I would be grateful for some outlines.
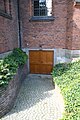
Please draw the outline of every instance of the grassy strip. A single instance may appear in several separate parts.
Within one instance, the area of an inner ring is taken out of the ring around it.
[[[65,112],[63,117],[62,120],[80,120],[80,61],[76,62],[67,64],[59,64],[55,66],[53,71],[52,74],[54,80],[61,89],[62,94],[64,98],[65,104]]]
[[[17,48],[13,50],[13,52],[3,59],[0,60],[0,87],[7,85],[9,83],[9,79],[10,81],[16,73],[17,70],[19,65],[21,66],[24,65],[27,59],[27,57],[26,53],[24,53],[21,49]]]

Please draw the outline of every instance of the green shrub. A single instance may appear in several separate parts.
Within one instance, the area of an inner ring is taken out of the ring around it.
[[[80,120],[80,61],[77,62],[66,64],[67,63],[63,64],[59,64],[54,67],[52,74],[54,80],[61,89],[61,91],[64,97],[65,105],[65,109],[64,118],[63,116],[62,120]]]
[[[11,80],[16,73],[16,72],[18,68],[18,66],[21,66],[25,64],[28,56],[27,57],[26,53],[24,53],[21,49],[17,48],[13,50],[13,52],[6,57],[4,59],[0,60],[0,86],[7,85],[9,81],[10,80]]]

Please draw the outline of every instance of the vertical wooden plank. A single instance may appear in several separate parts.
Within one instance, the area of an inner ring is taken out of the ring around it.
[[[30,63],[34,63],[35,64],[39,63],[40,57],[40,52],[38,51],[30,51],[29,56]]]

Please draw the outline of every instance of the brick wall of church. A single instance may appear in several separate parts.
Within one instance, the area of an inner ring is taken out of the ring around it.
[[[11,3],[11,11],[12,19],[7,18],[9,17],[8,14],[1,14],[1,11],[0,14],[0,53],[3,53],[11,50],[16,47],[18,47],[18,31],[17,16],[17,7],[16,0],[12,0]],[[2,9],[1,7],[0,10]],[[1,4],[3,4],[2,2]]]
[[[54,19],[53,21],[35,21],[31,20],[31,19],[33,12],[33,7],[32,0],[20,0],[20,8],[21,26],[22,43],[22,47],[25,48],[31,48],[29,49],[36,48],[40,48],[40,45],[42,48],[49,49],[60,49],[58,48],[73,50],[79,50],[80,48],[80,10],[80,5],[74,6],[74,4],[73,0],[52,0],[53,5],[52,12]],[[6,52],[11,50],[16,47],[18,47],[18,32],[17,7],[17,0],[12,0],[11,3],[11,8],[12,20],[9,19],[2,16],[0,16],[0,53]]]
[[[79,30],[80,22],[80,5],[78,8],[74,6],[74,4],[73,0],[53,0],[53,6],[52,13],[55,18],[53,21],[32,21],[31,19],[33,11],[33,7],[32,0],[20,0],[20,6],[21,16],[22,32],[23,38],[22,40],[23,48],[35,48],[35,49],[40,47],[41,46],[46,49],[59,48],[70,49],[68,50],[75,49],[80,49],[80,28]]]

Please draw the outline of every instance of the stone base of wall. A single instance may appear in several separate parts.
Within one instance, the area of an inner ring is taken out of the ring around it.
[[[72,62],[78,59],[80,59],[80,50],[75,50],[61,49],[56,49],[58,48],[52,49],[38,49],[32,48],[34,49],[24,48],[23,51],[27,53],[26,54],[29,56],[29,50],[45,50],[43,51],[47,50],[50,51],[48,50],[53,51],[54,51],[54,56],[53,57],[54,61],[53,65],[55,65],[59,63],[63,63],[68,62],[66,63],[71,62]],[[29,70],[29,58],[28,60],[28,72]]]
[[[27,64],[25,64],[24,67],[19,67],[19,68],[16,74],[13,79],[14,80],[11,80],[5,92],[0,98],[0,118],[11,110],[14,104],[14,100],[15,101],[17,96],[22,83],[26,77],[27,73],[28,75],[27,70]]]
[[[72,62],[80,59],[80,50],[75,50],[61,49],[54,49],[54,65],[59,63],[63,63],[68,62],[66,63],[71,62]]]
[[[5,57],[13,51],[9,51],[9,52],[2,53],[0,54],[0,58],[4,58]]]

